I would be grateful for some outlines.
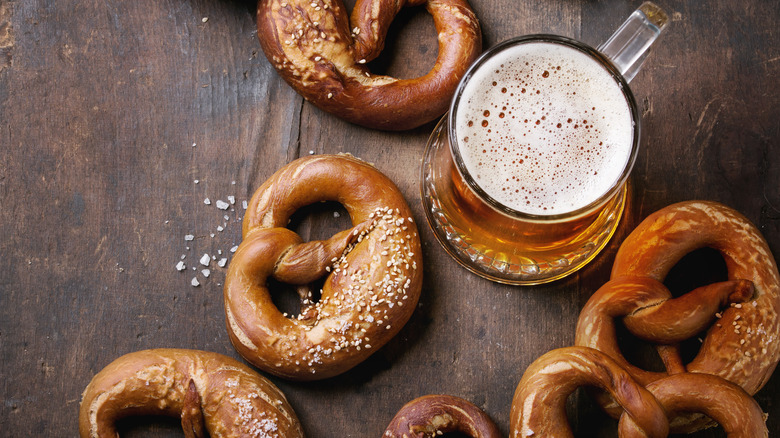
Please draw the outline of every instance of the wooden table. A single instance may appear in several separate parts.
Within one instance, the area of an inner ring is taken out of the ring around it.
[[[399,185],[421,225],[425,267],[423,294],[414,316],[396,338],[353,371],[325,381],[303,384],[271,378],[286,393],[310,437],[378,437],[401,405],[422,394],[445,393],[467,398],[488,412],[507,434],[511,397],[524,369],[545,351],[573,344],[577,315],[588,297],[606,281],[618,244],[644,216],[673,202],[694,199],[718,200],[742,212],[762,230],[775,254],[780,254],[780,8],[778,0],[662,1],[673,21],[632,85],[643,115],[642,148],[632,177],[633,197],[625,219],[608,248],[590,265],[572,277],[548,285],[524,288],[498,285],[469,274],[446,255],[426,225],[420,201],[419,166],[432,123],[403,134],[373,131],[347,124],[303,101],[273,70],[260,49],[254,23],[255,4],[235,0],[96,1],[0,0],[0,354],[0,436],[76,436],[80,394],[95,373],[121,354],[156,347],[198,348],[237,357],[225,331],[222,290],[226,270],[213,261],[209,278],[192,269],[203,254],[229,258],[231,248],[239,243],[243,201],[275,170],[298,156],[346,151],[372,162]],[[597,46],[640,2],[472,0],[481,21],[486,48],[514,35],[556,32]],[[400,14],[385,52],[371,68],[405,78],[420,75],[432,65],[437,51],[432,21],[421,7]],[[306,238],[326,238],[349,223],[342,207],[327,204],[300,211],[291,225]],[[614,436],[615,423],[595,408],[583,392],[572,398],[572,421],[580,436]],[[122,422],[123,436],[181,436],[176,420],[138,419]],[[780,377],[775,375],[756,397],[768,416],[770,435],[780,434]],[[685,285],[724,275],[720,257],[701,250],[687,264],[704,268],[691,278],[677,269],[677,283]],[[233,196],[236,203],[224,211],[214,205]],[[694,436],[725,436],[719,431],[705,431]],[[183,256],[188,270],[175,269]]]

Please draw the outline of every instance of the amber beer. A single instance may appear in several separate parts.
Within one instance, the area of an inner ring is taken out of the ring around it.
[[[541,283],[559,278],[582,266],[594,257],[614,233],[625,204],[627,178],[635,159],[638,142],[636,106],[625,81],[608,60],[594,50],[565,38],[545,36],[514,40],[493,49],[490,54],[481,58],[463,80],[454,98],[446,124],[440,123],[429,142],[430,159],[424,162],[423,195],[430,205],[429,222],[447,250],[467,268],[496,281],[520,284]]]

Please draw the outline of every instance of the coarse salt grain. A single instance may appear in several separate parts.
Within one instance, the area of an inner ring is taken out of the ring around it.
[[[186,266],[183,261],[179,261],[176,266],[176,268],[178,271],[182,271],[186,269]]]
[[[200,284],[197,278],[193,277],[191,281],[191,285],[194,287],[196,287],[200,285]]]
[[[208,269],[204,269],[200,272],[204,275],[204,277],[208,278],[210,275],[210,270]]]
[[[229,208],[229,207],[231,205],[226,202],[221,200],[217,200],[216,203],[216,207],[222,210],[225,210]]]
[[[200,259],[199,261],[201,265],[206,266],[208,266],[211,260],[211,256],[210,258],[209,254],[204,254]]]

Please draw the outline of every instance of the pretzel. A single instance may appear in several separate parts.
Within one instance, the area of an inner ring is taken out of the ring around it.
[[[402,407],[391,421],[383,436],[389,438],[432,438],[449,433],[459,433],[472,438],[500,438],[500,433],[497,427],[486,413],[468,401],[461,398],[447,395],[427,395],[415,399],[409,402]]]
[[[608,356],[596,350],[584,347],[567,347],[548,352],[540,357],[528,367],[516,389],[512,403],[510,418],[510,438],[527,437],[554,437],[558,438],[573,437],[566,415],[566,400],[579,386],[595,386],[606,391],[614,397],[623,409],[625,415],[631,418],[637,427],[644,433],[643,437],[666,437],[668,433],[668,423],[663,409],[650,392],[637,383],[627,372]]]
[[[118,358],[98,373],[87,386],[82,398],[79,416],[79,429],[81,438],[115,438],[119,436],[115,428],[115,421],[128,416],[145,415],[164,415],[180,417],[186,438],[205,437],[206,430],[211,437],[233,437],[256,436],[271,438],[303,438],[303,432],[294,411],[278,388],[242,363],[222,355],[203,351],[176,349],[155,349],[131,353]]]
[[[367,127],[388,130],[402,130],[414,128],[430,121],[444,113],[459,81],[481,50],[481,33],[477,19],[466,0],[357,0],[349,19],[341,0],[260,0],[258,4],[257,19],[258,37],[267,58],[278,72],[298,93],[318,107],[350,122]],[[397,79],[389,76],[372,74],[364,65],[381,53],[389,26],[402,7],[423,4],[433,17],[438,36],[438,56],[432,69],[424,76],[412,79]]]
[[[394,336],[412,315],[419,297],[422,281],[422,262],[419,236],[409,208],[401,194],[392,182],[372,166],[349,155],[322,155],[298,159],[279,170],[257,190],[250,201],[243,225],[243,240],[230,263],[224,288],[226,320],[231,341],[241,355],[256,366],[277,376],[298,380],[323,379],[344,372],[370,356]],[[325,241],[304,242],[296,233],[284,227],[293,213],[301,207],[320,201],[338,201],[349,211],[354,226]],[[286,317],[272,302],[266,282],[269,277],[300,287],[301,311],[296,318]],[[327,274],[318,303],[313,303],[307,284]]]
[[[701,412],[721,425],[728,438],[751,438],[768,437],[763,411],[755,400],[740,387],[716,376],[707,374],[685,373],[670,376],[657,380],[649,384],[646,389],[651,392],[667,413],[673,418],[680,413],[691,412]],[[641,438],[645,436],[630,416],[622,415],[619,424],[619,437],[624,438]]]
[[[777,365],[780,354],[778,310],[780,306],[780,278],[775,261],[762,235],[746,218],[730,208],[714,202],[692,201],[669,206],[649,216],[623,242],[616,256],[610,281],[592,296],[582,310],[577,326],[576,345],[595,348],[611,356],[639,382],[645,386],[670,374],[689,372],[712,374],[739,385],[749,394],[755,394],[767,381]],[[710,247],[721,252],[728,269],[728,281],[704,286],[674,299],[662,282],[669,271],[683,256],[701,247]],[[620,353],[615,334],[615,318],[621,318],[628,330],[639,337],[656,344],[667,372],[650,372],[631,365]],[[683,364],[677,343],[705,330],[707,334],[696,357],[688,364]],[[698,414],[674,420],[674,432],[692,432],[711,423]],[[619,415],[619,411],[607,405],[613,415]]]

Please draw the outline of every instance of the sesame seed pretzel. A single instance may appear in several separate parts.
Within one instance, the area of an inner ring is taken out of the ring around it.
[[[257,190],[250,201],[243,225],[243,240],[230,263],[224,288],[226,320],[231,341],[241,355],[256,366],[277,376],[298,380],[322,379],[342,373],[367,358],[397,334],[412,315],[419,297],[422,281],[422,263],[420,239],[409,208],[396,186],[371,165],[348,155],[319,155],[296,160],[279,170]],[[285,227],[291,215],[301,207],[320,201],[336,201],[343,205],[350,215],[354,228],[338,233],[326,241],[303,242],[297,234]],[[296,318],[287,317],[274,305],[266,281],[271,277],[286,283],[300,286],[301,310]],[[319,302],[312,302],[307,284],[326,275]]]
[[[756,401],[739,386],[713,375],[692,373],[684,373],[669,376],[650,383],[646,388],[664,408],[670,418],[676,418],[679,413],[700,412],[720,424],[728,438],[753,438],[768,437],[763,411]],[[630,416],[624,414],[619,421],[619,436],[623,438],[644,438],[645,436]]]
[[[262,0],[258,2],[257,23],[259,40],[267,58],[278,72],[298,93],[318,107],[350,122],[368,127],[389,130],[402,130],[414,128],[430,121],[444,113],[460,79],[481,51],[481,33],[477,19],[466,0],[357,0],[350,19],[341,0]],[[412,79],[400,79],[371,73],[365,64],[378,56],[383,48],[387,31],[394,17],[403,7],[424,4],[433,17],[438,35],[438,55],[434,67],[424,76]]]
[[[670,374],[688,372],[712,374],[739,385],[749,394],[754,394],[768,381],[780,358],[780,321],[777,316],[780,305],[780,278],[775,260],[759,231],[743,216],[732,209],[714,202],[691,201],[671,205],[649,216],[625,240],[617,253],[610,280],[592,296],[582,310],[577,326],[575,345],[591,347],[604,352],[614,359],[644,386]],[[669,271],[685,254],[702,247],[710,247],[719,251],[726,262],[729,281],[707,285],[674,299],[662,282]],[[666,368],[666,373],[645,371],[629,363],[620,352],[615,333],[615,319],[621,319],[628,330],[638,337],[658,345],[657,349]],[[697,356],[688,364],[683,364],[677,344],[707,330]],[[711,420],[696,414],[673,420],[674,432],[691,432],[710,425]],[[620,410],[604,402],[605,409],[615,416],[620,415]]]
[[[574,437],[566,415],[566,399],[580,386],[594,386],[605,390],[616,399],[623,411],[643,433],[643,437],[667,437],[669,425],[663,409],[650,392],[637,383],[622,367],[608,356],[600,351],[584,347],[567,347],[548,352],[537,359],[527,368],[515,392],[510,412],[510,437],[554,437],[559,438]]]
[[[500,432],[495,424],[486,413],[470,402],[461,398],[447,395],[427,395],[415,399],[404,405],[393,418],[384,433],[384,437],[391,438],[432,438],[449,433],[460,433],[472,438],[500,438]]]
[[[269,438],[303,438],[303,432],[295,413],[280,390],[247,366],[231,358],[211,352],[179,349],[157,349],[134,352],[118,358],[95,375],[84,391],[79,412],[79,429],[81,438],[115,438],[119,436],[115,428],[115,421],[128,416],[145,415],[180,416],[185,437],[189,438],[214,437],[240,437],[249,436]]]

